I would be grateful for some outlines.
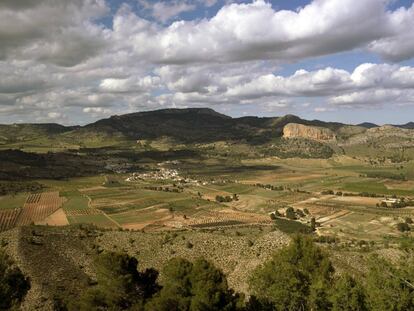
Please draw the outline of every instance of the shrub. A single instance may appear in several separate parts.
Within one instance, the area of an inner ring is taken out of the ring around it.
[[[285,214],[286,216],[286,218],[291,219],[296,219],[296,215],[294,209],[292,207],[288,207],[286,210]]]
[[[315,231],[316,229],[316,221],[314,217],[311,218],[310,226],[312,231]]]
[[[411,230],[409,225],[406,223],[398,223],[397,225],[397,229],[401,232],[406,232]]]
[[[296,209],[296,215],[298,215],[300,217],[305,217],[305,215],[303,211],[299,209]]]

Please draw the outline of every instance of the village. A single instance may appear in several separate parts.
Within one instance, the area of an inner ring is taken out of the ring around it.
[[[124,180],[128,182],[141,181],[149,180],[162,181],[172,181],[184,184],[203,185],[209,184],[205,181],[201,181],[189,178],[190,177],[185,177],[180,176],[178,170],[174,169],[162,168],[152,171],[143,173],[139,173],[135,172]]]
[[[178,171],[174,169],[170,169],[162,168],[160,169],[143,173],[138,173],[134,172],[131,176],[125,179],[125,181],[130,182],[135,181],[152,179],[153,180],[168,180],[179,181],[182,179],[179,175]]]

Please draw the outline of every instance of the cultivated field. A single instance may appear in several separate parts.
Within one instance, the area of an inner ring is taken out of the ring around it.
[[[50,215],[43,219],[43,220],[36,223],[38,225],[58,226],[64,226],[69,225],[69,222],[65,213],[63,209],[61,208],[58,209]]]
[[[65,200],[65,199],[59,196],[59,192],[55,191],[56,192],[45,192],[36,194],[32,194],[28,196],[16,223],[18,225],[26,225],[39,222],[43,220],[47,217],[52,214],[61,207]]]
[[[18,217],[22,209],[18,208],[14,208],[16,209],[10,209],[0,210],[0,231],[4,231],[14,227],[16,223]]]

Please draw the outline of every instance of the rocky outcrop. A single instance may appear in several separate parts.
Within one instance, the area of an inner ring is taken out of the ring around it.
[[[283,129],[283,138],[302,138],[311,139],[319,141],[331,141],[336,140],[336,136],[334,132],[327,128],[313,126],[309,126],[295,123],[290,123],[285,125]]]

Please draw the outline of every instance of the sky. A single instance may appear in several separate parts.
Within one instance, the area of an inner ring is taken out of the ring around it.
[[[294,114],[304,118],[349,123],[373,122],[379,124],[401,124],[414,120],[414,0],[276,0],[270,1],[188,0],[0,0],[0,123],[41,122],[54,122],[68,125],[89,123],[102,118],[138,111],[168,108],[207,107],[234,117],[249,115],[262,116],[278,116]]]

